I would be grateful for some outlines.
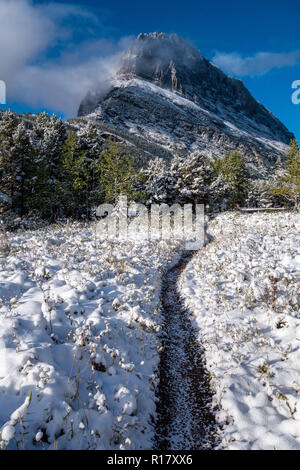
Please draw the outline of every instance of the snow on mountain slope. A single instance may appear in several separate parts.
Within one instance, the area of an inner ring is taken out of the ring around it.
[[[159,334],[161,322],[159,301],[161,277],[165,266],[173,256],[174,247],[164,242],[148,243],[117,243],[97,241],[93,227],[75,223],[62,226],[58,224],[45,229],[8,234],[11,246],[10,254],[0,259],[0,448],[17,449],[150,449],[154,431],[151,417],[155,416],[155,392],[160,343]]]
[[[293,136],[276,117],[252,97],[241,81],[226,75],[202,56],[199,51],[176,35],[153,34],[140,35],[130,48],[123,55],[118,72],[112,77],[110,91],[103,95],[89,93],[80,106],[78,115],[87,119],[92,119],[99,123],[109,123],[117,129],[127,129],[142,139],[159,145],[174,152],[204,152],[208,155],[222,155],[236,148],[246,155],[248,164],[255,171],[263,171],[271,168],[287,149],[288,144]]]
[[[245,137],[251,139],[251,124],[250,120],[243,116],[246,131],[237,127],[229,121],[226,121],[226,114],[222,115],[222,110],[219,117],[217,114],[207,110],[190,100],[181,96],[175,92],[170,90],[164,89],[152,83],[137,78],[133,78],[128,80],[116,79],[112,80],[113,87],[126,88],[128,87],[141,89],[150,94],[152,93],[157,95],[163,99],[161,100],[167,100],[174,105],[174,109],[181,108],[189,108],[195,112],[203,115],[203,120],[205,118],[219,122],[219,125],[225,124],[227,128],[227,132],[240,137]],[[257,140],[262,142],[268,147],[284,153],[288,150],[288,145],[280,141],[276,140],[270,138],[270,133],[266,127],[262,126],[256,130],[262,134],[256,137]],[[169,134],[165,136],[173,139],[172,144],[176,146],[176,141],[172,135]],[[91,116],[97,117],[97,112],[91,114]],[[224,120],[220,119],[220,116],[224,118]],[[169,147],[166,143],[164,147]],[[147,128],[143,129],[147,132]]]
[[[211,384],[215,394],[214,404],[218,410],[217,419],[223,426],[221,448],[242,450],[247,449],[300,449],[300,370],[300,223],[298,214],[293,213],[240,215],[224,213],[209,224],[209,233],[214,237],[213,241],[195,256],[182,275],[180,280],[181,292],[198,326],[199,340],[204,348],[207,368],[212,377]]]

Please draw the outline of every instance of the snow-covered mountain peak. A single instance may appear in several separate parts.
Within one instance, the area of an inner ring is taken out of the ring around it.
[[[128,131],[139,139],[143,139],[143,146],[150,143],[173,152],[204,152],[208,155],[222,155],[236,149],[245,155],[250,166],[259,171],[271,168],[287,149],[289,143],[293,136],[277,118],[251,95],[241,80],[228,76],[210,62],[192,45],[175,34],[155,33],[145,34],[141,33],[122,56],[118,70],[112,80],[110,89],[105,95],[89,94],[82,102],[77,115],[113,127],[114,135],[120,129]]]
[[[140,34],[130,47],[124,54],[121,60],[120,73],[133,73],[145,78],[157,78],[158,74],[167,74],[169,69],[176,68],[187,69],[191,70],[196,67],[199,67],[202,57],[199,51],[176,34],[169,35],[162,33],[152,33],[148,34]]]

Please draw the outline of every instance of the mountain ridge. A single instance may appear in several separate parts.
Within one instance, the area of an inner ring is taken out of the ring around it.
[[[99,96],[95,90],[89,93],[83,100],[79,108],[78,117],[93,120],[101,126],[101,123],[108,123],[114,126],[115,130],[126,129],[141,139],[145,139],[172,152],[206,152],[208,156],[216,155],[221,156],[235,149],[245,155],[248,166],[255,172],[269,171],[286,152],[290,140],[294,137],[277,118],[251,95],[241,80],[228,76],[217,67],[204,58],[198,50],[175,34],[155,33],[143,34],[142,32],[122,56],[118,70],[112,78],[108,92]]]

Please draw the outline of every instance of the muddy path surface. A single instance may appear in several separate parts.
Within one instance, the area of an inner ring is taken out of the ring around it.
[[[197,339],[197,335],[190,312],[184,307],[184,301],[179,292],[177,283],[181,273],[191,259],[194,252],[189,251],[184,253],[177,264],[168,270],[163,281],[161,298],[163,307],[164,325],[163,352],[161,352],[159,372],[160,381],[157,394],[158,400],[157,409],[156,432],[154,443],[154,449],[161,450],[184,450],[211,449],[215,447],[216,441],[216,422],[212,407],[212,393],[210,386],[209,374],[205,371],[203,352]]]

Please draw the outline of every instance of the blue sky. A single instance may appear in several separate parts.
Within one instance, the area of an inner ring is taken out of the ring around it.
[[[208,59],[212,60],[227,73],[241,78],[252,94],[278,117],[300,139],[300,105],[291,103],[292,82],[300,79],[300,66],[299,1],[294,0],[232,1],[151,0],[151,2],[131,1],[96,1],[87,0],[83,3],[75,1],[51,2],[24,0],[0,0],[0,42],[7,44],[1,54],[0,79],[5,80],[7,87],[7,106],[16,111],[37,111],[44,109],[68,117],[75,113],[81,97],[100,77],[105,77],[113,68],[119,54],[127,45],[131,38],[142,32],[161,31],[168,33],[176,32],[194,44]]]

